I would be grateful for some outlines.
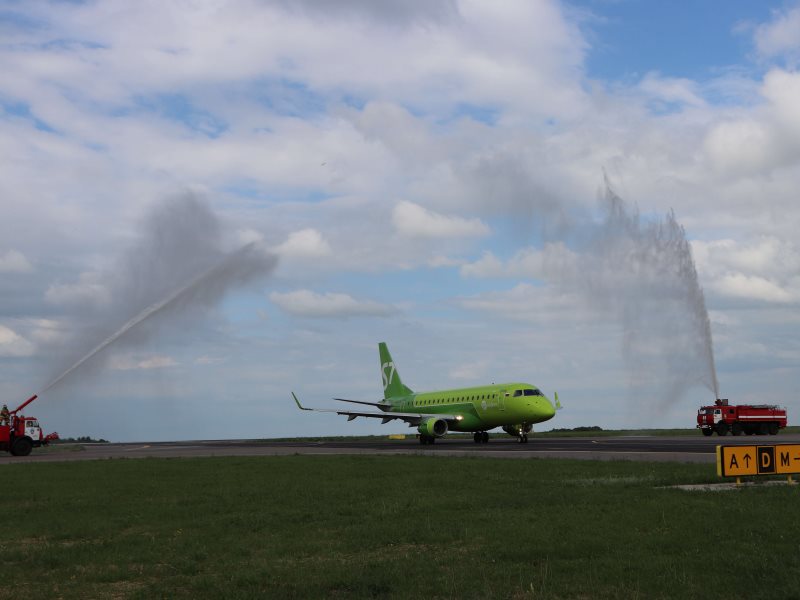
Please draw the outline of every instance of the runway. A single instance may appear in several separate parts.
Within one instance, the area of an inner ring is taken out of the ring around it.
[[[7,453],[0,453],[0,465],[45,462],[134,458],[167,458],[225,456],[345,455],[405,455],[483,457],[524,459],[529,458],[564,458],[598,460],[664,461],[714,463],[716,445],[770,445],[782,443],[800,444],[800,434],[769,436],[714,437],[704,438],[699,433],[695,436],[659,437],[655,436],[581,437],[531,437],[528,444],[520,444],[510,437],[498,435],[486,444],[475,444],[471,440],[457,439],[440,439],[432,446],[421,446],[412,435],[403,440],[378,439],[366,441],[323,441],[221,440],[66,445],[33,450],[28,457],[14,457]]]

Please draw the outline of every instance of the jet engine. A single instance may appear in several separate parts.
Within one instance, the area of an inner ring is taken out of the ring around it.
[[[434,418],[429,418],[424,421],[418,426],[418,430],[421,435],[432,437],[440,437],[446,434],[448,430],[447,421],[443,419],[432,417]]]

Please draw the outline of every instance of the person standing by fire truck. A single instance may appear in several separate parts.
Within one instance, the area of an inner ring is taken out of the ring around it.
[[[9,425],[10,421],[10,414],[6,404],[5,403],[0,411],[0,425]]]

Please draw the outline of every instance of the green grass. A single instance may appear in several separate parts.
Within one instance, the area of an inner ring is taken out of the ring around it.
[[[412,456],[384,457],[289,456],[283,457],[115,460],[3,465],[2,474],[6,487],[0,505],[4,517],[2,542],[3,576],[0,598],[23,597],[87,598],[663,598],[797,598],[800,563],[800,488],[785,486],[764,486],[725,492],[688,492],[661,486],[716,481],[713,465],[555,460],[511,460]]]

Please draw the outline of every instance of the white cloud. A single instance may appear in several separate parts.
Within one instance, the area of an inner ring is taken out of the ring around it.
[[[800,73],[786,71],[782,69],[774,69],[766,74],[759,90],[763,104],[749,111],[740,110],[710,127],[704,143],[703,148],[716,170],[728,176],[739,178],[768,175],[779,168],[795,164],[800,158]]]
[[[558,292],[551,287],[534,285],[529,283],[520,283],[508,290],[485,292],[472,296],[460,298],[459,302],[462,307],[472,310],[487,312],[506,319],[520,320],[539,324],[565,322],[575,323],[589,318],[593,313],[582,308],[579,297],[574,294]]]
[[[372,301],[361,301],[342,293],[326,293],[320,294],[307,290],[298,290],[286,293],[272,292],[269,296],[270,300],[286,312],[295,316],[318,318],[339,318],[367,316],[385,317],[397,313],[397,308]]]
[[[429,210],[419,205],[406,201],[397,204],[394,208],[392,216],[393,224],[400,234],[411,237],[436,238],[481,237],[489,235],[490,231],[489,227],[476,218],[468,219],[455,216],[446,216]]]
[[[153,355],[144,357],[131,355],[125,355],[121,356],[115,356],[110,359],[109,364],[110,368],[116,370],[145,370],[169,368],[178,365],[178,362],[173,358],[169,356],[159,355]]]
[[[776,13],[773,20],[757,27],[754,36],[757,51],[762,57],[769,58],[779,56],[797,57],[800,50],[800,6],[796,6],[783,12]]]
[[[280,256],[288,258],[318,258],[327,256],[331,254],[331,249],[330,245],[320,232],[312,228],[305,229],[293,232],[289,235],[287,240],[274,249]]]
[[[250,228],[245,228],[237,231],[236,236],[238,244],[243,246],[251,243],[260,244],[264,242],[264,235],[260,232]]]
[[[800,302],[800,249],[794,243],[769,236],[764,236],[757,239],[745,242],[728,239],[708,241],[696,241],[692,243],[693,252],[698,269],[709,290],[726,297],[772,303]]]
[[[541,279],[547,277],[548,273],[557,273],[561,279],[570,279],[570,274],[576,271],[580,257],[560,242],[556,243],[546,243],[542,250],[531,247],[523,248],[516,252],[511,258],[504,262],[499,259],[490,251],[485,251],[481,258],[472,263],[464,264],[461,268],[461,275],[465,277],[494,278]]]
[[[740,273],[724,275],[717,281],[712,284],[713,289],[727,295],[740,298],[783,303],[793,300],[791,294],[776,284],[762,277],[754,276],[747,276]]]
[[[67,340],[69,335],[67,328],[63,322],[52,319],[34,319],[31,324],[32,328],[29,336],[38,343],[49,345],[61,343]]]
[[[34,354],[35,347],[31,342],[18,334],[13,330],[1,324],[0,325],[0,357],[26,357]]]
[[[704,106],[706,103],[698,93],[698,85],[693,81],[683,78],[674,78],[664,77],[656,73],[648,73],[639,84],[640,90],[655,100],[668,103],[683,103],[692,106]]]
[[[88,307],[107,307],[111,301],[111,293],[107,286],[102,282],[98,273],[90,272],[85,272],[80,274],[78,283],[69,284],[55,283],[50,285],[45,293],[45,300],[51,304],[61,306]]]
[[[25,272],[29,272],[33,270],[33,267],[26,257],[20,252],[14,250],[10,250],[0,256],[0,273]]]

